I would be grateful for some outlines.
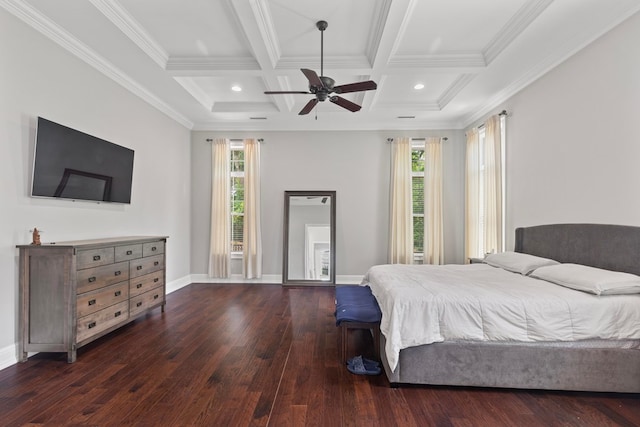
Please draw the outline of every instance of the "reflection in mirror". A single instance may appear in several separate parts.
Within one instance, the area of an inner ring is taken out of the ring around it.
[[[284,251],[283,256],[283,284],[335,284],[335,191],[285,191]]]

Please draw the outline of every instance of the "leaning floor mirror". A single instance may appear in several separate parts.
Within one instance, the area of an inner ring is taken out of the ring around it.
[[[335,285],[335,241],[336,191],[285,191],[284,204],[283,285]]]

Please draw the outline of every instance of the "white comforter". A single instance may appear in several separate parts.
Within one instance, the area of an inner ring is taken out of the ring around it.
[[[573,341],[589,339],[640,339],[640,295],[597,296],[566,288],[552,283],[510,272],[484,264],[464,265],[383,265],[371,267],[362,283],[368,283],[382,310],[381,331],[386,339],[385,354],[392,370],[397,366],[400,350],[404,348],[448,340],[497,341],[533,342],[538,341]]]

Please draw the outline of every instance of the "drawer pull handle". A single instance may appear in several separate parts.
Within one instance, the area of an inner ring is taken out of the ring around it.
[[[153,282],[154,280],[154,283],[159,281],[159,278],[154,278]]]
[[[121,291],[116,291],[115,294],[116,298],[117,297],[121,295]]]
[[[158,299],[159,295],[157,293],[155,296],[154,294],[154,299]]]
[[[94,261],[99,261],[101,258],[101,256],[99,255],[94,255],[93,258]]]
[[[126,255],[132,255],[133,251],[132,253],[132,250],[127,250],[126,253]]]
[[[116,271],[115,270],[114,275],[117,276],[121,275],[121,271]]]
[[[151,251],[156,251],[157,249],[154,245],[151,249]]]
[[[141,283],[140,283],[136,285],[137,290],[138,289],[142,288],[143,284]]]
[[[140,265],[136,267],[136,270],[141,270],[143,267]]]
[[[87,280],[91,283],[96,281],[96,277],[94,276],[91,277]]]
[[[88,301],[88,305],[91,306],[96,304],[96,300],[94,299],[92,299]]]
[[[118,311],[114,313],[114,317],[119,317],[121,315],[121,311]]]
[[[160,264],[158,263],[160,262],[156,261],[154,262],[154,266],[156,266]]]
[[[136,305],[136,307],[140,307],[142,304],[142,302],[138,302]]]
[[[88,324],[88,329],[94,328],[96,326],[96,322],[95,321]]]

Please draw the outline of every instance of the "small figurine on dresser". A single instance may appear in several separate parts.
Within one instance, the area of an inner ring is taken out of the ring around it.
[[[34,227],[34,229],[30,231],[32,231],[32,240],[31,245],[41,245],[40,233],[41,231]]]

